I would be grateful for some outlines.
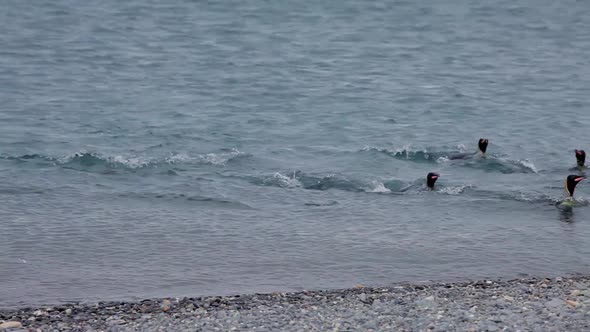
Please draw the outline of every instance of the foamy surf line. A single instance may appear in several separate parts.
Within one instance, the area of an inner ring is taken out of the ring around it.
[[[508,331],[529,330],[582,331],[590,329],[590,296],[590,276],[534,278],[507,280],[486,280],[447,283],[437,282],[396,284],[383,287],[367,287],[360,285],[346,289],[220,296],[149,299],[137,302],[101,302],[94,304],[73,303],[59,306],[0,311],[0,330],[53,330],[84,331],[93,330],[116,331],[150,331],[154,330],[183,331],[220,330],[220,331],[266,329],[285,331],[393,330],[398,331]]]
[[[242,152],[236,149],[229,149],[229,150],[216,153],[197,154],[179,153],[174,153],[167,156],[159,158],[151,156],[147,156],[131,154],[115,154],[111,155],[103,153],[82,151],[56,157],[40,154],[28,154],[16,156],[1,156],[2,159],[9,160],[26,162],[31,161],[37,161],[56,166],[78,168],[84,168],[97,167],[127,169],[132,170],[147,168],[156,168],[160,166],[171,165],[193,164],[200,165],[225,166],[231,161],[252,156],[251,154]]]
[[[465,154],[464,146],[460,145],[456,150],[447,151],[430,148],[414,149],[409,146],[405,146],[401,148],[393,149],[378,147],[365,146],[359,150],[362,154],[366,152],[380,154],[396,159],[411,162],[424,163],[447,164],[451,163],[456,166],[480,169],[491,172],[512,173],[539,173],[533,162],[527,159],[523,159],[515,160],[493,155],[480,156],[475,153],[469,153]],[[453,157],[457,155],[464,155],[470,157],[465,159]]]

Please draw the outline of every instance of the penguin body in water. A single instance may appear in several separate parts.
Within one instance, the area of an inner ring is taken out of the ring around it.
[[[426,182],[428,190],[434,190],[434,187],[435,183],[440,176],[438,173],[431,172],[427,174]]]
[[[577,150],[576,148],[575,153],[577,166],[571,169],[572,170],[586,171],[587,167],[585,164],[586,154],[584,150]]]
[[[437,180],[440,176],[438,173],[433,172],[429,172],[426,177],[426,190],[430,191],[434,191],[434,186]],[[400,193],[411,191],[419,191],[424,190],[421,180],[417,180],[405,187],[398,190],[399,194]]]
[[[561,207],[572,207],[574,206],[576,202],[573,196],[574,194],[575,189],[578,183],[579,183],[586,178],[585,176],[577,175],[569,175],[566,179],[565,184],[565,188],[568,195],[568,197],[563,201],[558,204]]]
[[[484,138],[480,138],[478,142],[478,147],[479,151],[474,153],[464,153],[456,154],[449,156],[449,160],[466,159],[471,158],[479,154],[482,156],[485,156],[489,141],[489,140]]]

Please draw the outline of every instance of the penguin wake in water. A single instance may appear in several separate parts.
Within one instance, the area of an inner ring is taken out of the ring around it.
[[[437,173],[436,173],[431,172],[427,174],[427,179],[426,177],[427,182],[427,186],[429,190],[434,190],[434,185],[440,175]]]
[[[563,207],[572,207],[574,206],[576,202],[573,197],[575,189],[575,188],[579,182],[580,182],[586,178],[585,176],[575,175],[569,175],[566,179],[565,183],[565,187],[566,191],[569,196],[563,201],[559,203],[558,202],[558,206]]]
[[[575,153],[577,163],[576,167],[575,167],[570,170],[574,170],[585,171],[587,167],[585,164],[585,161],[586,155],[584,150],[577,150],[576,148]]]
[[[449,156],[449,160],[464,159],[471,158],[479,153],[480,155],[485,157],[487,148],[489,142],[488,139],[482,138],[480,138],[478,142],[478,147],[479,151],[474,153],[465,153],[457,154]]]

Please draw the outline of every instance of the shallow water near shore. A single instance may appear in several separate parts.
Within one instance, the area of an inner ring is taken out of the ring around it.
[[[52,303],[173,296],[191,296],[348,287],[358,284],[381,285],[391,282],[590,273],[590,189],[584,180],[576,189],[576,207],[559,210],[556,205],[565,196],[564,180],[575,164],[574,148],[589,151],[590,99],[590,5],[579,1],[499,1],[483,4],[472,1],[444,1],[435,3],[342,1],[319,4],[307,1],[289,3],[225,2],[160,4],[134,1],[75,4],[63,0],[31,4],[9,1],[0,15],[0,124],[0,308]],[[476,152],[479,137],[490,139],[487,156],[451,161],[452,154]],[[433,170],[441,175],[434,191],[424,190],[425,175]]]

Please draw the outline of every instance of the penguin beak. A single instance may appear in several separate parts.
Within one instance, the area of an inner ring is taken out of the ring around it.
[[[581,176],[580,177],[576,177],[574,180],[575,182],[579,182],[585,179],[585,177]]]
[[[430,177],[435,180],[438,179],[439,176],[438,175],[434,175]]]

